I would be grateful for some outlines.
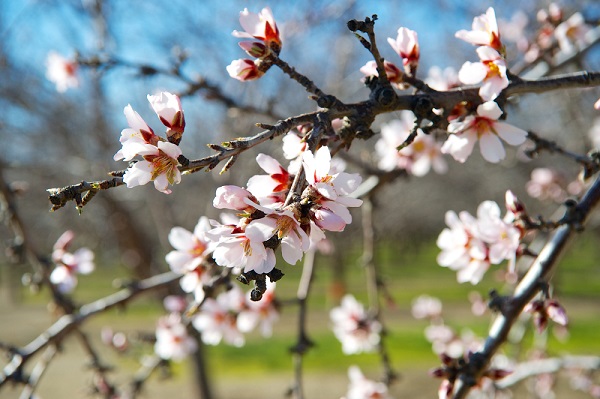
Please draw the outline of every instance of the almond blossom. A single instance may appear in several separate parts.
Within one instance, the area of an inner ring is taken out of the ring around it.
[[[327,146],[321,148],[314,154],[310,151],[303,152],[303,163],[306,180],[309,185],[301,195],[313,204],[310,211],[312,221],[320,228],[332,231],[343,231],[346,225],[353,221],[347,207],[358,207],[363,201],[349,196],[359,185],[361,181],[360,175],[341,172],[336,173],[332,171],[331,155]],[[330,170],[334,175],[329,175]]]
[[[259,154],[256,159],[259,166],[269,175],[256,175],[250,178],[247,183],[248,191],[252,193],[260,202],[262,206],[276,207],[282,205],[285,201],[287,193],[292,182],[293,177],[276,159],[264,154]]]
[[[418,41],[418,36],[416,32],[404,27],[398,28],[398,33],[396,39],[388,38],[388,42],[397,54],[402,58],[405,71],[409,76],[415,76],[420,56],[420,51]]]
[[[181,180],[181,173],[178,168],[178,158],[182,153],[181,149],[177,145],[167,142],[159,141],[156,147],[152,146],[147,146],[142,150],[138,151],[138,155],[142,155],[145,160],[136,162],[133,166],[129,167],[123,176],[123,180],[129,188],[140,185],[144,185],[151,181],[154,181],[154,185],[157,190],[167,194],[172,192],[168,187],[169,184],[179,184]]]
[[[518,249],[523,232],[512,223],[516,220],[511,209],[504,218],[500,217],[500,207],[493,201],[483,201],[477,209],[477,219],[464,210],[457,216],[455,212],[449,210],[446,214],[446,223],[449,227],[444,229],[438,238],[437,244],[442,250],[437,259],[439,265],[457,271],[457,280],[462,283],[467,281],[477,285],[491,264],[499,264],[505,260],[509,260],[509,271],[513,272]],[[512,194],[507,194],[507,201],[510,200]]]
[[[367,379],[357,366],[351,366],[348,371],[348,375],[350,382],[346,396],[341,399],[391,399],[391,396],[389,395],[387,386],[383,383]]]
[[[94,253],[88,248],[81,248],[72,253],[67,251],[74,238],[74,233],[69,230],[62,234],[54,245],[52,256],[52,260],[55,264],[55,267],[51,273],[49,278],[51,283],[56,285],[58,290],[63,293],[68,293],[72,291],[77,284],[77,279],[76,274],[89,274],[95,269],[94,258]]]
[[[562,51],[569,54],[584,46],[588,43],[586,36],[591,29],[591,27],[585,23],[584,16],[578,12],[572,15],[565,21],[558,25],[554,31],[554,34]]]
[[[46,59],[46,78],[56,85],[56,90],[61,93],[65,92],[68,89],[78,87],[79,83],[77,72],[78,66],[76,62],[68,59],[53,51],[50,51]]]
[[[239,347],[243,346],[245,342],[245,338],[237,325],[237,316],[240,311],[244,309],[245,303],[244,294],[237,286],[233,286],[230,290],[220,293],[215,299],[211,298],[207,298],[203,303],[198,314],[192,318],[192,324],[197,330],[201,332],[202,341],[208,345],[217,345],[223,340],[225,343]]]
[[[168,128],[167,135],[171,142],[178,144],[185,127],[185,120],[180,98],[176,95],[166,92],[162,92],[156,95],[148,95],[147,97],[153,109],[163,124]],[[175,137],[175,139],[170,138]]]
[[[479,147],[483,158],[492,163],[496,163],[503,159],[506,154],[500,138],[509,144],[514,146],[522,144],[527,139],[527,132],[506,123],[498,121],[502,111],[498,105],[493,101],[489,101],[478,106],[476,116],[471,115],[467,116],[461,121],[455,120],[451,121],[448,127],[448,132],[451,134],[441,148],[441,153],[453,155],[454,159],[460,162],[465,162],[468,157],[471,153],[476,142],[479,141]]]
[[[229,232],[220,231],[213,254],[213,258],[218,265],[233,268],[242,268],[244,272],[254,271],[257,273],[268,273],[274,268],[276,261],[275,255],[273,249],[269,248],[265,248],[263,242],[271,238],[271,229],[265,228],[263,224],[251,223],[242,230],[239,228],[234,228]]]
[[[240,16],[239,20],[240,24],[245,31],[241,32],[236,30],[232,31],[232,35],[239,38],[252,38],[264,41],[267,46],[271,47],[272,45],[281,46],[281,40],[278,28],[275,21],[271,9],[268,7],[264,7],[258,14],[249,12],[247,8],[240,12]]]
[[[232,78],[242,81],[248,81],[257,79],[264,75],[264,72],[260,70],[256,64],[253,60],[245,59],[234,60],[233,62],[225,68]]]
[[[352,295],[348,294],[342,298],[341,305],[335,308],[330,311],[330,317],[333,323],[333,330],[335,335],[342,344],[342,349],[345,354],[354,354],[364,352],[370,352],[375,350],[380,340],[380,335],[382,328],[381,324],[376,320],[370,318],[364,308]]]
[[[395,119],[381,126],[381,138],[376,142],[375,147],[379,159],[378,166],[381,170],[390,171],[396,169],[404,169],[409,173],[416,176],[424,176],[433,168],[435,172],[441,174],[447,172],[447,164],[441,152],[441,145],[431,135],[425,135],[419,128],[417,136],[412,143],[399,151],[397,148],[402,145],[409,136],[413,129],[415,121],[414,115],[409,111],[403,111],[401,114],[401,119]]]
[[[507,65],[500,53],[491,47],[483,46],[476,49],[481,62],[471,63],[473,62],[465,62],[461,68],[458,75],[459,79],[463,84],[472,85],[483,82],[479,92],[480,97],[485,101],[490,101],[495,99],[500,93],[505,88],[510,84],[507,75]]]
[[[125,161],[130,161],[141,152],[150,150],[157,145],[159,138],[147,124],[141,116],[128,104],[124,109],[125,116],[130,127],[122,130],[120,140],[122,147],[113,157],[115,161],[123,159]]]
[[[184,292],[194,293],[195,301],[199,302],[204,298],[203,284],[208,283],[210,278],[203,264],[206,258],[213,251],[214,243],[205,235],[211,228],[208,218],[201,216],[193,232],[193,233],[181,227],[176,227],[172,228],[168,236],[169,243],[176,249],[167,254],[165,258],[171,269],[175,272],[183,275],[179,282]]]
[[[184,359],[189,355],[197,350],[197,342],[187,333],[187,328],[183,323],[181,317],[178,313],[171,313],[171,314],[161,317],[158,322],[156,330],[156,342],[154,348],[155,353],[161,358],[176,361],[180,361]]]
[[[475,45],[483,46],[487,46],[501,52],[503,46],[500,39],[500,35],[494,9],[491,7],[487,9],[486,13],[474,18],[471,31],[463,30],[456,32],[455,36],[458,38]]]

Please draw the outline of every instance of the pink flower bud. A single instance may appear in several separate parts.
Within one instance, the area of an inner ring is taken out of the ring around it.
[[[153,109],[163,124],[169,129],[167,133],[168,138],[175,135],[180,139],[185,127],[185,120],[181,104],[180,98],[176,95],[166,92],[162,92],[157,95],[148,95],[147,97]],[[171,139],[169,141],[174,142]]]
[[[560,305],[558,301],[553,299],[546,302],[546,312],[549,318],[559,325],[565,326],[568,324],[568,320],[565,309]]]
[[[250,192],[240,187],[233,185],[220,186],[216,191],[216,195],[213,201],[213,206],[218,209],[245,210],[251,206],[246,201],[249,199],[253,199],[254,197]]]
[[[258,69],[257,65],[251,60],[247,59],[239,59],[234,61],[226,67],[227,71],[232,78],[237,79],[241,81],[245,81],[254,80],[259,78],[265,73]]]

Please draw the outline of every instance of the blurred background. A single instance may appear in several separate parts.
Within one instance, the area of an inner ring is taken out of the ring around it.
[[[212,154],[206,145],[257,133],[256,122],[265,123],[315,110],[304,89],[274,68],[258,81],[243,83],[229,77],[224,67],[245,55],[230,32],[239,28],[238,12],[246,7],[255,12],[270,5],[283,37],[282,59],[313,80],[323,90],[347,102],[359,102],[369,97],[358,69],[371,59],[346,26],[347,21],[377,14],[376,31],[383,56],[400,64],[387,41],[402,25],[418,32],[421,51],[419,77],[425,78],[431,67],[459,69],[464,61],[476,61],[474,47],[453,37],[458,29],[471,29],[472,19],[493,5],[499,18],[510,65],[523,65],[517,40],[537,34],[537,12],[550,6],[547,1],[377,1],[321,0],[265,2],[233,1],[3,0],[0,4],[0,133],[3,145],[0,160],[4,180],[23,188],[17,204],[34,247],[49,255],[56,239],[68,228],[77,234],[76,245],[94,249],[98,271],[82,278],[73,298],[81,304],[112,292],[114,279],[139,278],[168,270],[163,256],[171,250],[166,236],[174,225],[192,229],[200,216],[218,217],[211,204],[216,187],[226,184],[242,185],[259,170],[254,157],[263,151],[283,161],[280,140],[246,152],[229,173],[201,172],[186,176],[168,197],[149,185],[132,189],[122,187],[102,192],[79,215],[71,204],[51,214],[46,189],[106,178],[106,172],[125,168],[125,163],[112,161],[122,129],[128,126],[122,110],[129,103],[152,127],[159,127],[145,96],[159,91],[186,92],[188,80],[209,82],[215,89],[202,89],[182,98],[187,125],[182,144],[184,155],[193,160]],[[443,298],[448,307],[446,316],[457,327],[467,325],[481,335],[485,334],[490,317],[473,317],[467,297],[474,287],[457,285],[454,272],[437,267],[435,239],[444,227],[444,213],[448,210],[475,212],[478,203],[488,199],[502,204],[508,188],[525,201],[531,214],[553,215],[557,201],[533,199],[525,191],[533,169],[550,165],[566,183],[576,178],[579,166],[546,152],[532,161],[510,147],[507,159],[497,166],[484,162],[477,150],[464,165],[449,159],[448,174],[398,180],[377,194],[374,217],[379,248],[377,259],[393,300],[385,310],[392,360],[402,377],[392,390],[397,397],[433,397],[439,384],[425,373],[439,362],[422,334],[426,324],[410,317],[410,301],[423,292]],[[307,355],[307,397],[339,397],[345,393],[348,365],[359,363],[367,375],[376,379],[379,365],[376,355],[343,356],[329,328],[328,311],[346,291],[366,297],[360,261],[360,214],[355,212],[355,222],[343,233],[331,237],[336,249],[332,257],[317,258],[317,279],[311,299],[311,326],[316,348]],[[282,397],[293,378],[288,348],[293,344],[295,307],[286,308],[271,340],[253,337],[244,348],[206,348],[217,398]],[[600,114],[591,106],[600,96],[598,89],[561,91],[521,97],[507,106],[511,124],[533,131],[574,152],[586,153],[593,145],[589,133]],[[594,329],[598,328],[600,280],[596,228],[593,224],[559,270],[559,289],[576,307],[570,341],[556,341],[557,350],[600,354]],[[6,256],[1,261],[0,341],[19,346],[28,342],[50,325],[54,316],[46,311],[47,293],[32,293],[21,285],[22,276],[31,271],[27,263],[14,264]],[[87,375],[76,350],[65,350],[38,389],[41,399],[84,396]],[[122,311],[100,316],[86,326],[94,337],[104,325],[130,332],[152,330],[163,305],[151,297]],[[60,94],[46,76],[46,60],[51,50],[71,59],[99,60],[98,67],[78,67],[79,86]],[[193,394],[192,376],[184,363],[175,366],[173,380],[149,382],[144,397],[153,398],[176,392],[183,398]],[[593,47],[573,61],[549,70],[551,74],[600,69],[600,47]],[[595,1],[561,1],[566,17],[579,10],[593,28],[600,18],[600,5]],[[353,156],[375,166],[374,139],[352,145]],[[292,298],[300,273],[300,266],[282,268],[287,277],[280,283]],[[128,373],[135,371],[135,358],[106,354]],[[490,276],[476,290],[483,296],[498,283]],[[400,115],[392,114],[376,119],[373,129],[377,132],[382,124]],[[11,230],[1,229],[0,238],[10,244]],[[168,73],[178,64],[185,79]],[[221,101],[224,97],[233,99],[233,105]]]

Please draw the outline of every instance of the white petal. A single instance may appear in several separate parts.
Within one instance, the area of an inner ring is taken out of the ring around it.
[[[480,150],[483,158],[492,163],[496,163],[505,158],[506,153],[502,144],[498,136],[492,133],[486,133],[481,136],[479,142]]]
[[[527,132],[524,130],[503,122],[497,122],[494,126],[497,134],[505,141],[509,144],[514,146],[522,144],[526,141],[527,137]]]
[[[485,65],[481,63],[465,62],[461,68],[458,74],[459,80],[464,84],[471,85],[476,84],[484,80],[487,74],[487,69]]]

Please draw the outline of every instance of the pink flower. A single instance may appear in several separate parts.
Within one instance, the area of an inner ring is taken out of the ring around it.
[[[255,206],[258,201],[251,192],[243,188],[233,185],[228,185],[217,188],[215,197],[213,201],[213,206],[218,209],[228,209],[248,212],[251,213],[255,208]]]
[[[249,12],[246,7],[240,14],[239,22],[245,32],[234,30],[231,35],[240,38],[252,38],[264,41],[267,46],[270,47],[274,44],[278,49],[281,45],[281,39],[279,34],[279,30],[269,7],[265,7],[258,14]]]
[[[289,190],[293,177],[276,159],[264,154],[259,154],[256,159],[259,166],[269,175],[257,175],[250,178],[247,183],[247,188],[260,202],[264,206],[275,207],[281,205],[285,202],[286,196]]]
[[[289,132],[282,138],[283,144],[283,149],[284,157],[289,160],[291,159],[295,159],[298,157],[306,150],[307,146],[306,142],[297,134],[293,132]]]
[[[264,75],[264,72],[260,70],[253,60],[245,59],[234,60],[233,62],[225,68],[232,78],[242,81],[248,81],[257,79]]]
[[[64,57],[53,51],[48,53],[46,61],[46,78],[56,85],[56,90],[61,93],[65,92],[68,89],[78,87],[79,83],[77,76],[77,71],[78,67],[77,63]]]
[[[509,85],[506,62],[498,52],[490,47],[485,46],[477,48],[477,52],[481,61],[476,63],[465,62],[461,68],[458,75],[461,82],[468,85],[474,85],[483,82],[479,92],[480,97],[485,101],[490,101],[496,98],[501,92],[505,88]]]
[[[330,175],[331,163],[331,157],[328,147],[322,147],[314,154],[310,151],[303,152],[303,163],[306,179],[309,185],[304,191],[303,197],[307,198],[314,204],[311,210],[311,218],[320,228],[333,231],[342,231],[346,224],[351,223],[352,219],[347,207],[358,207],[363,201],[349,196],[360,185],[361,177],[357,174],[350,174],[341,172]]]
[[[381,138],[375,143],[375,149],[379,158],[378,167],[383,170],[388,171],[396,169],[405,169],[407,172],[416,176],[423,176],[427,174],[432,167],[438,173],[445,173],[447,170],[447,164],[441,153],[441,145],[431,135],[425,135],[420,129],[418,135],[410,145],[398,151],[397,148],[404,143],[410,134],[414,126],[414,115],[409,111],[401,112],[401,119],[395,119],[381,126]]]
[[[180,138],[185,128],[185,120],[180,99],[177,95],[172,94],[168,92],[161,92],[157,95],[148,95],[147,97],[153,109],[163,124],[168,128],[167,134],[168,138],[178,133]]]
[[[76,274],[89,274],[95,269],[94,258],[94,253],[87,248],[80,248],[73,253],[66,251],[74,238],[73,231],[65,231],[59,238],[55,244],[52,255],[52,259],[55,264],[55,268],[50,275],[50,279],[51,283],[55,284],[60,292],[67,293],[71,292],[77,284],[77,279]]]
[[[544,300],[538,299],[529,303],[523,310],[525,312],[532,313],[534,317],[534,323],[539,333],[543,332],[547,326],[548,320],[549,319],[562,326],[567,326],[568,320],[565,310],[556,299],[548,299]]]
[[[366,378],[357,366],[351,366],[348,371],[348,375],[350,382],[346,396],[342,399],[392,399],[389,395],[387,386],[383,383],[370,380]]]
[[[398,30],[398,34],[396,39],[388,38],[388,42],[397,54],[402,58],[405,71],[408,75],[415,76],[420,56],[420,51],[418,41],[418,37],[416,32],[401,26]]]
[[[160,318],[156,330],[156,342],[154,348],[155,353],[161,358],[176,361],[180,361],[184,359],[189,355],[197,350],[197,344],[195,340],[188,335],[186,326],[182,323],[181,316],[175,312]]]
[[[178,168],[178,158],[182,153],[181,149],[177,145],[167,142],[160,141],[156,147],[149,145],[137,154],[142,155],[145,160],[137,162],[126,171],[123,177],[123,180],[129,188],[140,185],[144,185],[153,180],[156,189],[166,194],[170,194],[172,190],[168,189],[168,185],[178,184],[181,180],[181,174]]]
[[[160,139],[155,135],[153,131],[136,111],[134,111],[131,105],[127,105],[124,109],[125,116],[130,127],[122,130],[120,140],[122,147],[113,157],[115,161],[120,160],[130,161],[131,160],[140,153],[147,151],[152,151]]]
[[[351,295],[346,295],[342,300],[341,305],[331,310],[330,317],[334,324],[333,329],[335,335],[342,344],[342,349],[345,354],[354,354],[364,352],[370,352],[375,350],[380,340],[381,324],[377,321],[369,318],[363,306]]]
[[[500,138],[509,144],[514,146],[522,144],[527,139],[527,132],[506,123],[497,121],[502,112],[498,105],[494,101],[489,101],[478,106],[477,111],[477,116],[469,115],[462,121],[453,120],[448,126],[448,130],[451,134],[441,148],[441,153],[453,155],[454,159],[460,162],[465,162],[468,157],[472,152],[475,142],[479,141],[479,146],[483,158],[490,162],[496,163],[505,158],[505,151]]]
[[[403,74],[396,65],[388,61],[384,61],[384,66],[388,80],[396,87],[401,90],[406,89],[405,85],[403,83]],[[360,68],[360,71],[368,77],[374,76],[377,77],[378,73],[376,63],[375,61],[369,61],[364,66]]]
[[[532,170],[530,179],[526,184],[526,188],[527,192],[531,197],[543,200],[549,199],[559,203],[564,201],[567,197],[566,186],[566,180],[560,173],[548,168],[537,168]]]
[[[480,238],[486,243],[488,248],[487,253],[488,260],[492,264],[498,264],[505,260],[509,260],[509,272],[514,272],[517,251],[519,247],[522,232],[510,223],[508,223],[501,218],[499,205],[492,201],[484,201],[478,208],[477,230]]]
[[[500,35],[494,9],[491,7],[487,9],[486,13],[474,18],[471,31],[461,30],[455,34],[456,37],[475,45],[491,47],[497,51],[501,52],[503,46],[500,39]]]
[[[600,99],[599,99],[595,102],[594,107],[595,109],[600,110]]]

